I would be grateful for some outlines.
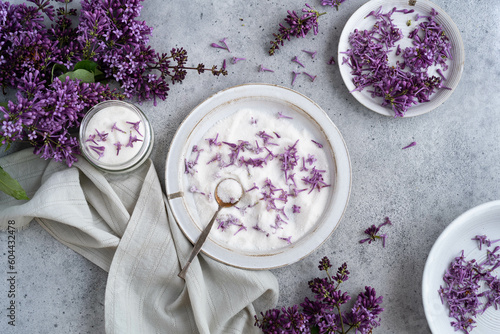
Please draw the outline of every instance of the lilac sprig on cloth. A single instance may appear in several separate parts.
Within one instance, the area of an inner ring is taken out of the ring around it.
[[[363,243],[368,242],[368,244],[370,244],[378,239],[382,240],[383,245],[384,249],[385,247],[386,234],[379,234],[381,227],[385,226],[386,225],[393,225],[388,217],[385,217],[384,222],[382,223],[378,226],[372,225],[363,232],[369,236],[369,237],[365,239],[360,240],[359,243]]]
[[[313,301],[306,297],[300,305],[271,309],[260,313],[260,317],[255,316],[255,326],[259,327],[263,333],[283,334],[288,333],[330,333],[345,334],[351,331],[359,333],[371,333],[373,329],[380,325],[380,315],[384,310],[381,306],[383,296],[377,296],[375,289],[369,286],[365,286],[365,291],[359,293],[351,307],[344,306],[352,299],[348,293],[340,290],[341,284],[349,279],[350,273],[347,269],[347,264],[343,263],[334,274],[330,272],[332,265],[329,258],[325,256],[319,262],[318,270],[326,272],[327,278],[315,278],[307,283],[314,296]]]
[[[449,309],[449,316],[454,319],[450,324],[456,331],[461,331],[464,333],[470,333],[476,326],[476,317],[484,313],[488,308],[493,307],[497,310],[500,305],[500,281],[499,277],[494,275],[494,271],[500,267],[500,246],[496,246],[492,251],[488,249],[486,251],[486,260],[480,263],[475,259],[467,260],[464,255],[464,250],[451,262],[443,277],[444,285],[440,286],[438,292],[441,298],[442,303],[447,305]],[[481,250],[482,245],[492,246],[490,245],[500,240],[489,241],[485,235],[478,235],[471,239],[479,241],[478,248]]]

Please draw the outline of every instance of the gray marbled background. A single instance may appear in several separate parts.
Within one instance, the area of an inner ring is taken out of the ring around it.
[[[142,106],[154,125],[156,143],[152,158],[162,181],[168,147],[179,124],[196,105],[219,90],[243,83],[264,82],[290,87],[311,98],[325,110],[344,136],[351,157],[353,182],[349,205],[340,226],[328,241],[306,259],[284,268],[273,270],[280,283],[280,306],[299,303],[308,292],[307,281],[317,276],[317,261],[324,255],[330,256],[335,266],[347,261],[352,277],[345,286],[354,296],[369,284],[384,296],[382,323],[375,333],[430,333],[422,307],[421,280],[426,257],[436,239],[446,226],[463,212],[482,203],[500,198],[500,146],[499,41],[500,2],[496,0],[435,0],[452,18],[461,32],[466,54],[465,69],[457,89],[445,103],[430,113],[413,118],[396,119],[379,115],[365,108],[350,95],[342,81],[338,67],[325,65],[329,58],[336,55],[338,42],[344,23],[365,0],[347,0],[338,11],[327,7],[328,14],[320,18],[319,35],[289,42],[273,57],[267,56],[268,42],[288,9],[301,10],[304,1],[224,0],[215,1],[201,0],[181,1],[145,0],[142,18],[154,29],[151,44],[157,51],[166,51],[173,47],[187,48],[191,63],[218,64],[235,56],[248,58],[236,65],[228,64],[229,76],[217,78],[189,73],[184,83],[171,86],[170,97],[155,108],[149,102]],[[5,313],[6,303],[7,236],[0,233],[0,333],[104,333],[104,296],[107,274],[100,269],[55,240],[33,222],[31,228],[17,233],[16,255],[18,268],[17,327],[8,326]],[[379,244],[357,244],[367,226],[380,223],[388,215],[394,225],[385,229],[388,235],[386,249]],[[298,68],[289,60],[296,55],[306,63],[307,71],[318,76],[313,83],[303,76],[291,87],[291,71]],[[232,52],[214,49],[209,44],[227,37]],[[318,50],[318,56],[312,61],[301,49]],[[260,64],[273,69],[274,73],[260,73],[257,69]],[[415,140],[418,145],[404,151],[400,148]],[[310,4],[320,8],[320,0],[312,0]]]

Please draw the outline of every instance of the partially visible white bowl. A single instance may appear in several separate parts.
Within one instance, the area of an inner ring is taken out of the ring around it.
[[[442,233],[438,238],[432,248],[427,259],[423,273],[422,292],[424,310],[429,326],[433,333],[438,334],[456,333],[454,329],[449,323],[455,319],[449,317],[449,310],[446,304],[442,304],[438,291],[441,285],[444,285],[443,276],[452,261],[464,250],[464,254],[467,260],[476,259],[480,262],[486,258],[485,244],[479,251],[477,241],[471,240],[477,235],[485,235],[491,240],[500,239],[500,201],[492,201],[473,208],[467,211],[454,220]],[[477,327],[473,329],[472,334],[500,334],[500,311],[490,307],[485,313],[477,317]],[[500,276],[500,267],[494,272],[495,276]]]

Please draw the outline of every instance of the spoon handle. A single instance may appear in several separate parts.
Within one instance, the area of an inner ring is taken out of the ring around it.
[[[222,207],[220,204],[217,210],[208,224],[204,229],[201,234],[199,238],[195,244],[193,249],[188,260],[178,275],[180,278],[185,279],[185,276],[188,269],[193,259],[197,256],[200,251],[202,246],[207,238],[209,233],[210,232],[213,225],[218,214]]]

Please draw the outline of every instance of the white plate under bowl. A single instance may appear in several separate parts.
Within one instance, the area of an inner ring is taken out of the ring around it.
[[[193,243],[197,240],[206,222],[200,223],[195,221],[190,213],[190,203],[189,192],[186,192],[186,176],[184,172],[184,159],[194,144],[199,142],[210,128],[219,121],[244,108],[257,108],[272,112],[278,109],[295,118],[290,120],[315,133],[324,145],[332,187],[327,188],[329,192],[328,205],[312,230],[306,235],[289,246],[264,252],[246,252],[236,249],[230,249],[216,242],[209,237],[202,247],[202,252],[219,261],[237,267],[251,269],[268,269],[288,265],[305,257],[322,244],[333,232],[339,224],[347,206],[351,184],[351,167],[347,147],[339,131],[324,111],[314,102],[300,93],[287,88],[269,84],[245,84],[221,91],[204,101],[191,112],[179,127],[172,141],[166,163],[166,191],[173,214],[186,237]]]
[[[467,211],[454,220],[442,233],[437,239],[430,252],[426,262],[423,274],[422,289],[423,303],[426,317],[431,331],[436,334],[450,334],[457,333],[449,323],[455,319],[449,317],[449,309],[447,305],[442,303],[438,291],[440,286],[444,285],[443,276],[450,264],[463,250],[466,260],[476,259],[480,262],[486,258],[486,245],[482,245],[482,250],[478,250],[478,242],[471,239],[478,235],[485,235],[491,240],[500,239],[500,201],[493,201],[478,206]],[[472,330],[472,334],[500,334],[500,311],[491,307],[483,314],[476,317],[477,327]],[[495,276],[500,276],[500,267],[493,272]],[[498,244],[494,244],[488,249],[492,250]]]
[[[451,43],[451,52],[453,59],[448,60],[448,70],[442,72],[446,78],[443,84],[452,90],[440,89],[430,96],[430,102],[419,103],[410,107],[404,117],[418,116],[433,110],[449,98],[459,83],[464,67],[465,55],[463,42],[458,28],[446,12],[435,4],[427,0],[417,0],[414,6],[409,5],[410,0],[372,0],[360,7],[348,20],[341,34],[338,49],[338,62],[341,75],[347,88],[350,92],[356,88],[352,81],[351,68],[346,64],[342,64],[343,58],[347,56],[342,53],[351,48],[348,40],[350,33],[357,29],[361,31],[371,29],[376,19],[371,16],[365,19],[368,14],[382,6],[382,11],[387,12],[393,8],[402,9],[414,9],[412,14],[394,13],[392,16],[394,24],[402,31],[404,37],[395,45],[400,44],[403,51],[405,47],[411,46],[411,42],[407,37],[409,33],[415,29],[417,25],[427,19],[414,20],[416,14],[428,16],[433,7],[438,13],[434,20],[442,26]],[[381,106],[383,99],[379,97],[373,98],[367,91],[371,89],[367,87],[361,91],[352,92],[353,96],[364,106],[380,114],[388,116],[394,116],[394,111],[388,106]],[[400,56],[389,56],[389,62],[394,65],[397,59],[403,60]],[[436,75],[435,68],[430,67],[428,71],[429,75]],[[407,20],[411,20],[411,27],[406,25]]]

